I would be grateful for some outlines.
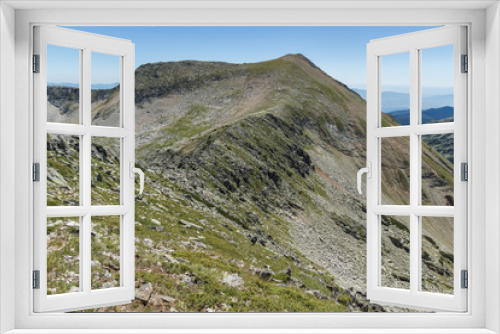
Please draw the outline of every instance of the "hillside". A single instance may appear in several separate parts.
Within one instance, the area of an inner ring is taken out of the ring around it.
[[[328,76],[302,55],[287,55],[274,60],[252,64],[235,64],[189,61],[141,65],[136,72],[136,97],[137,163],[146,173],[145,194],[136,198],[136,264],[137,298],[132,304],[99,311],[150,311],[154,312],[197,311],[265,312],[270,311],[397,311],[368,303],[365,296],[366,264],[366,200],[356,192],[356,171],[365,165],[366,108],[364,100],[344,85]],[[424,287],[429,291],[449,291],[452,286],[452,224],[441,221],[442,230],[424,229]],[[409,226],[403,217],[383,217],[383,283],[393,287],[408,287],[409,247]],[[67,174],[68,164],[75,170],[74,158],[78,145],[68,145],[70,138],[49,137],[50,174],[55,175],[48,185],[52,203],[71,203],[78,191],[78,179],[55,177]],[[431,147],[424,147],[422,188],[425,202],[446,206],[453,202],[452,165]],[[404,141],[391,140],[390,150],[384,152],[383,177],[384,203],[403,204],[407,202],[409,165]],[[109,141],[93,145],[94,158],[93,187],[97,203],[109,203],[119,184],[116,173],[117,149]],[[118,270],[113,262],[113,229],[107,235],[97,223],[96,237],[105,241],[108,248],[98,260],[95,281],[113,287]],[[117,106],[116,95],[118,88],[93,93],[93,119],[99,124],[106,125]],[[53,119],[71,119],[76,111],[70,88],[50,87],[49,96],[59,96],[49,107]],[[67,223],[60,221],[61,232],[49,235],[50,241],[59,242],[68,232]],[[61,279],[53,293],[70,290],[75,280]],[[56,264],[51,272],[54,276],[65,268]],[[395,120],[386,114],[383,121],[396,125]],[[62,256],[56,249],[50,256]]]

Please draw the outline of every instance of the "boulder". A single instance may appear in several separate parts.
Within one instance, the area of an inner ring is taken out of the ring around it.
[[[273,270],[269,269],[265,269],[255,268],[254,271],[254,273],[264,280],[268,280],[275,274]]]
[[[75,286],[72,286],[69,291],[69,293],[78,292],[81,290],[77,287]]]
[[[322,294],[320,291],[316,290],[309,290],[305,292],[314,296],[319,299],[328,299],[328,297]]]
[[[151,283],[148,282],[143,284],[137,289],[136,288],[135,298],[143,302],[144,305],[147,305],[151,297],[152,291],[153,291]]]
[[[202,231],[204,231],[204,228],[198,225],[194,224],[182,219],[180,219],[178,223],[186,228],[193,228]]]
[[[286,274],[287,276],[291,276],[292,272],[291,268],[289,267],[280,272]]]
[[[166,302],[170,303],[174,303],[176,299],[172,297],[164,295],[161,295],[161,299]]]
[[[239,287],[244,285],[244,281],[242,277],[237,274],[228,274],[230,275],[225,275],[221,282],[223,284],[227,285],[231,287]]]

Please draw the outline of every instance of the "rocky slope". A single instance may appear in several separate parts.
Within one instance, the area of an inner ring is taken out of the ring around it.
[[[131,304],[99,311],[382,311],[397,310],[367,303],[365,292],[366,268],[366,200],[356,192],[356,171],[365,165],[365,102],[359,95],[327,75],[302,55],[288,55],[271,61],[252,64],[207,63],[194,61],[146,64],[136,70],[136,96],[137,164],[147,172],[145,194],[136,198],[137,299]],[[452,292],[453,256],[453,223],[431,218],[424,227],[423,285],[426,290]],[[383,285],[406,288],[409,284],[409,225],[404,217],[382,217]],[[389,139],[383,151],[383,203],[406,204],[409,198],[409,169],[408,142],[406,138]],[[423,202],[436,205],[453,204],[452,164],[429,146],[425,146],[423,162]],[[49,175],[55,175],[49,185],[50,200],[67,204],[78,194],[78,180],[59,177],[68,166],[75,169],[75,161],[67,158],[76,154],[78,145],[67,145],[68,138],[55,137],[48,140],[52,147],[63,147],[49,152]],[[96,143],[93,147],[94,156],[93,189],[97,202],[109,203],[119,183],[116,176],[117,150],[113,143]],[[93,118],[97,124],[111,125],[118,109],[117,88],[93,93]],[[108,247],[96,261],[96,280],[108,286],[116,285],[116,270],[111,265],[115,241],[109,230]],[[75,107],[71,105],[71,87],[64,93],[52,88],[67,103],[51,102],[49,117],[60,121],[74,117]],[[64,278],[55,293],[70,290],[75,284],[74,280]],[[96,237],[108,235],[96,223]],[[48,237],[56,241],[63,236],[62,232]],[[56,266],[51,272],[53,277],[63,269]],[[384,122],[396,122],[390,117],[384,116]],[[62,256],[54,250],[50,256]]]

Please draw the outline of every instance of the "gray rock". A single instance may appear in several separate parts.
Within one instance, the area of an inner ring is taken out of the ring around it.
[[[169,254],[165,254],[163,255],[166,260],[171,263],[179,263],[179,261],[170,255]]]
[[[287,275],[287,276],[291,276],[292,272],[291,268],[289,267],[285,269],[280,273],[283,273]]]
[[[340,293],[340,288],[336,286],[332,286],[326,285],[327,288],[331,291],[333,295],[339,295]]]
[[[210,248],[210,249],[213,248],[208,246],[204,243],[199,241],[193,241],[194,245],[195,245],[206,250]]]
[[[149,229],[155,231],[159,232],[163,232],[164,228],[163,226],[149,226]]]
[[[147,282],[148,283],[142,284],[137,290],[136,288],[135,298],[143,302],[144,305],[147,305],[151,297],[152,291],[153,291],[151,283]]]
[[[244,281],[242,277],[241,277],[237,274],[231,274],[229,275],[225,275],[221,282],[226,285],[233,287],[238,287],[244,285]]]
[[[299,288],[305,288],[305,284],[301,281],[292,277],[290,280],[290,283],[298,287]]]
[[[161,223],[156,219],[151,219],[151,222],[156,225],[161,226]]]
[[[170,303],[174,303],[176,299],[172,297],[164,295],[162,295],[161,298],[164,301]]]
[[[150,248],[153,248],[153,241],[151,239],[147,238],[146,237],[143,241],[144,244]]]
[[[77,287],[73,286],[72,286],[69,291],[69,293],[78,292],[81,290]]]
[[[98,261],[91,261],[91,267],[100,267],[102,266],[100,262]]]
[[[265,269],[255,268],[253,272],[261,278],[265,280],[269,280],[271,277],[271,276],[275,274],[273,270],[269,269]]]
[[[198,225],[194,224],[182,219],[180,219],[179,222],[179,224],[187,228],[193,228],[202,231],[204,231],[204,228]]]
[[[314,295],[316,298],[321,299],[328,299],[328,297],[322,294],[321,293],[320,291],[316,290],[310,290],[306,291],[306,293]]]

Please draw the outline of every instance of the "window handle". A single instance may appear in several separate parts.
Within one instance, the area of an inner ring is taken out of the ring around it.
[[[130,174],[130,178],[133,179],[135,178],[135,173],[139,174],[140,180],[140,189],[139,194],[142,194],[144,189],[144,172],[139,168],[134,167],[134,162],[130,162],[129,168]]]
[[[362,168],[357,172],[357,187],[359,194],[362,194],[361,184],[362,180],[362,175],[363,173],[367,173],[367,177],[370,178],[371,178],[371,162],[369,162],[368,161],[367,166],[368,167]]]

